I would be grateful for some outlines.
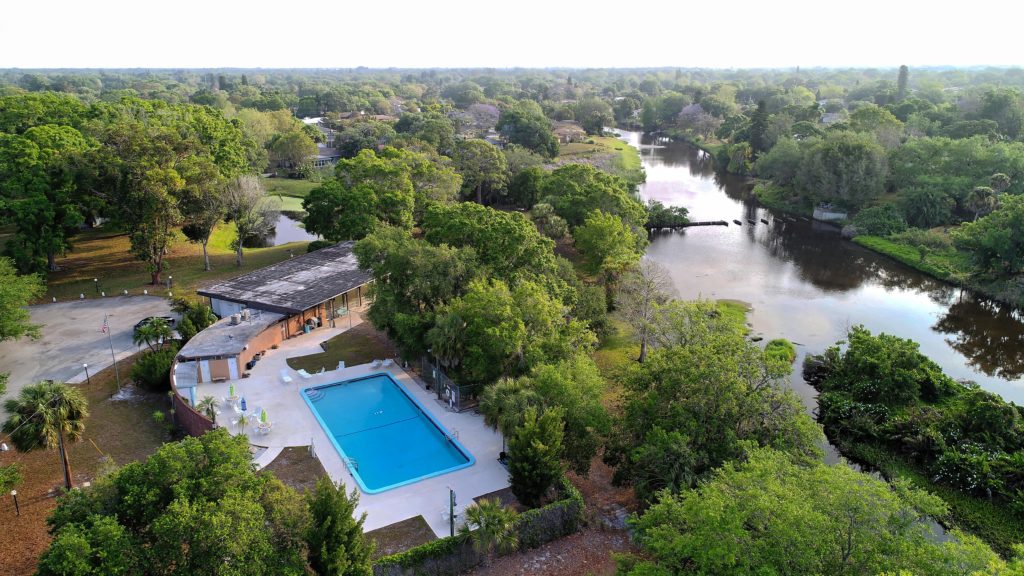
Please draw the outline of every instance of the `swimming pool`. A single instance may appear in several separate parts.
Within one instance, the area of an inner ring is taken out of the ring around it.
[[[364,492],[374,494],[471,466],[476,460],[427,410],[387,373],[378,373],[351,380],[304,389],[301,394]]]

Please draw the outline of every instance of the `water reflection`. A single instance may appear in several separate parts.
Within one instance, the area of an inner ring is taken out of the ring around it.
[[[970,365],[988,374],[1009,380],[1018,379],[1024,374],[1024,319],[1018,309],[986,299],[977,299],[967,295],[962,299],[952,304],[946,314],[935,324],[934,329],[950,336],[946,341],[958,352],[966,357]]]
[[[312,241],[317,240],[318,236],[308,233],[303,226],[297,213],[284,212],[280,214],[273,230],[269,235],[246,238],[245,247],[255,248],[276,246],[292,242]]]
[[[958,299],[958,290],[841,238],[835,226],[775,213],[760,206],[750,197],[751,182],[739,177],[714,173],[713,159],[695,147],[676,142],[654,142],[635,133],[623,133],[624,140],[640,145],[648,180],[640,189],[641,198],[687,207],[693,220],[726,220],[730,226],[693,227],[679,232],[661,231],[652,234],[647,256],[667,266],[683,297],[735,298],[755,306],[750,318],[755,330],[767,337],[784,337],[804,345],[801,352],[817,352],[844,337],[849,325],[863,324],[871,330],[914,339],[951,377],[974,380],[986,388],[1020,404],[1024,398],[1024,318],[1013,308],[973,298]],[[815,393],[806,387],[794,386],[810,405]]]

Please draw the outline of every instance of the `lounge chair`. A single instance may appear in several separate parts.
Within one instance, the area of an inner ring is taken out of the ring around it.
[[[382,360],[376,359],[375,359],[370,363],[371,367],[371,368],[375,369],[380,368],[382,364]]]
[[[280,370],[280,376],[283,383],[288,384],[292,382],[293,380],[288,373],[288,371],[285,367]]]
[[[338,364],[336,370],[342,370],[346,368],[345,361],[342,360],[338,362]]]
[[[308,373],[305,369],[299,369],[296,371],[302,379],[307,379],[312,377],[312,374]]]
[[[321,369],[317,372],[316,373],[317,375],[325,373],[326,369],[325,367],[321,367]]]
[[[387,368],[391,367],[394,363],[392,359],[384,359],[382,363],[382,367]]]

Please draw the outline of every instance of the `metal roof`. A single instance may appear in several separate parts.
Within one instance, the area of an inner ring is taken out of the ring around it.
[[[347,292],[370,281],[372,277],[370,273],[359,269],[358,262],[352,251],[354,241],[348,241],[302,255],[196,291],[200,295],[240,303],[249,308],[285,314],[296,314]]]

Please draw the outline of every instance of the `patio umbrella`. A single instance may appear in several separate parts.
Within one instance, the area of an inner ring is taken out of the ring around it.
[[[229,386],[229,397],[234,397],[235,395],[235,389],[233,384],[232,384],[230,385]]]
[[[267,421],[267,411],[264,409],[262,409],[260,415],[260,419],[262,423],[266,423]]]
[[[246,399],[243,396],[241,399],[241,409],[244,413],[247,409]]]

